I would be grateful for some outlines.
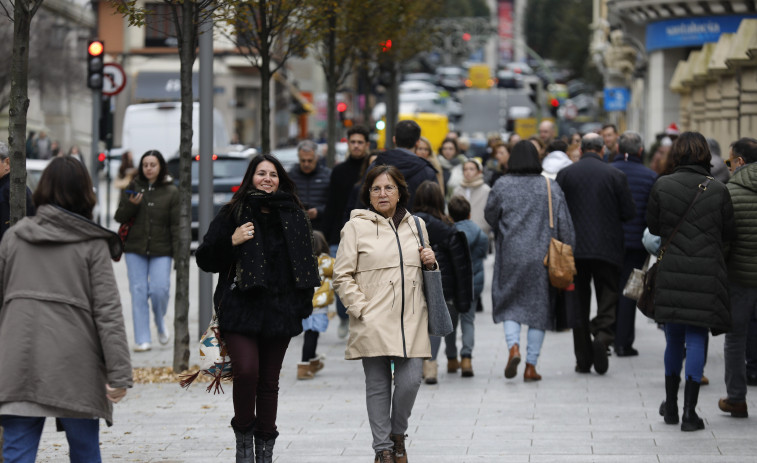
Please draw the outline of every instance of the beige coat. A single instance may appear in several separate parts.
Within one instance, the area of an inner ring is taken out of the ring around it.
[[[334,286],[350,317],[350,332],[345,356],[346,360],[366,357],[389,356],[425,358],[430,357],[430,344],[428,330],[428,313],[422,289],[422,272],[416,226],[411,214],[407,213],[396,230],[391,220],[369,210],[359,209],[352,211],[350,220],[344,226],[334,268]],[[428,237],[424,222],[421,220],[423,236]]]
[[[5,234],[0,247],[0,369],[0,408],[12,406],[15,414],[26,416],[39,416],[40,410],[55,410],[55,416],[67,418],[103,418],[110,425],[112,421],[112,407],[106,396],[106,383],[115,388],[127,388],[132,386],[132,372],[121,304],[111,258],[121,256],[121,245],[117,235],[80,216],[51,205],[42,205],[35,216],[22,219]]]

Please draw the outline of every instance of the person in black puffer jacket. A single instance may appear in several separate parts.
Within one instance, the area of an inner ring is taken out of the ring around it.
[[[413,213],[425,221],[429,236],[425,238],[434,251],[441,271],[445,297],[455,329],[445,337],[446,353],[448,359],[447,368],[448,372],[455,373],[459,368],[460,364],[457,358],[456,335],[459,314],[466,313],[470,310],[473,302],[473,274],[470,252],[465,234],[455,228],[453,221],[444,214],[444,197],[438,184],[431,181],[423,181],[416,190]],[[423,375],[427,384],[436,384],[437,366],[436,359],[441,343],[441,337],[431,337],[432,359],[424,361]],[[463,323],[462,328],[467,329],[468,325]]]
[[[314,288],[320,285],[319,271],[313,251],[312,232],[308,218],[295,192],[295,186],[278,160],[273,156],[265,154],[258,156],[251,161],[239,189],[213,220],[196,254],[197,265],[205,271],[220,273],[214,299],[221,336],[226,344],[232,362],[234,391],[234,417],[231,424],[237,438],[237,461],[252,462],[252,440],[259,461],[271,462],[273,446],[278,435],[276,423],[280,370],[290,339],[302,332],[302,320],[311,314]]]
[[[660,177],[652,188],[647,208],[647,221],[650,233],[661,237],[663,245],[670,241],[659,258],[654,301],[656,322],[665,324],[666,346],[664,357],[666,399],[659,409],[666,424],[677,424],[679,420],[677,398],[684,353],[686,357],[686,379],[681,431],[692,431],[704,429],[704,423],[695,412],[704,365],[706,343],[709,329],[714,335],[728,331],[731,327],[727,273],[725,259],[725,247],[735,236],[734,209],[727,187],[710,176],[710,152],[705,138],[697,132],[684,132],[673,144],[670,154],[673,173]],[[698,191],[697,201],[691,205]]]

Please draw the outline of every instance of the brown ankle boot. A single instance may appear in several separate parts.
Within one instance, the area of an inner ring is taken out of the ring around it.
[[[384,450],[376,453],[375,456],[374,463],[395,463],[395,459],[391,450]]]
[[[310,363],[306,362],[302,363],[298,363],[297,368],[297,379],[301,380],[314,379],[314,374],[310,367]]]
[[[319,371],[324,368],[324,364],[320,357],[315,357],[309,361],[309,367],[313,374],[317,373]]]
[[[521,360],[518,344],[514,344],[509,351],[509,356],[508,361],[506,367],[504,371],[504,376],[509,379],[515,377],[517,374],[517,367]]]
[[[460,367],[460,363],[457,358],[448,358],[447,368],[447,372],[450,373],[456,373],[457,371]]]
[[[524,382],[538,381],[542,379],[541,375],[538,374],[535,369],[535,366],[529,363],[526,363],[526,367],[524,373]]]
[[[394,463],[408,463],[407,455],[405,447],[405,439],[406,435],[402,434],[390,434],[390,438],[394,444],[392,452],[394,456]]]
[[[472,366],[472,361],[470,357],[465,357],[461,359],[461,369],[462,377],[472,377],[475,375],[474,374]]]

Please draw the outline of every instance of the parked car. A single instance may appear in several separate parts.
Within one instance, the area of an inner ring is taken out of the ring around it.
[[[498,82],[497,86],[500,88],[509,88],[516,89],[523,88],[523,79],[521,75],[511,70],[507,69],[502,69],[497,72],[497,76]]]
[[[213,154],[213,215],[217,214],[220,209],[224,204],[228,203],[241,184],[250,160],[258,151],[250,148],[240,151],[215,150],[217,154]],[[192,241],[198,241],[199,177],[199,154],[192,157],[191,174],[192,178],[191,221],[191,227]],[[173,157],[167,161],[167,169],[178,185],[179,165],[180,157]]]
[[[411,81],[404,81],[399,84],[399,92],[402,93],[429,92],[435,92],[441,90],[437,85],[424,81],[413,80]]]

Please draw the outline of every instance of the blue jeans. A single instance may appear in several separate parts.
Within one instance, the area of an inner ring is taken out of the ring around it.
[[[527,350],[526,363],[536,366],[538,359],[545,335],[545,331],[529,327],[527,334]],[[520,340],[521,324],[512,320],[505,320],[504,324],[504,328],[507,345],[509,350],[515,344],[520,344]]]
[[[0,422],[4,429],[3,457],[7,463],[34,463],[45,421],[45,417],[29,417],[10,415],[1,415]],[[70,462],[75,463],[101,463],[99,444],[99,420],[92,419],[58,418],[64,427],[70,451]]]
[[[342,320],[348,320],[349,317],[347,313],[346,308],[339,298],[335,292],[336,309],[338,317]],[[331,244],[330,247],[330,255],[335,258],[338,248],[338,244]]]
[[[701,382],[705,360],[705,353],[708,334],[707,328],[675,323],[665,323],[666,347],[664,356],[665,376],[675,376],[680,377],[685,352],[686,360],[686,366],[685,373],[686,379],[691,379],[697,383]]]
[[[168,256],[153,257],[132,253],[126,253],[125,257],[132,301],[132,312],[134,328],[135,344],[151,343],[150,323],[149,319],[150,307],[149,303],[151,300],[154,319],[159,333],[167,333],[164,319],[168,305],[170,289],[170,275],[172,258]]]

